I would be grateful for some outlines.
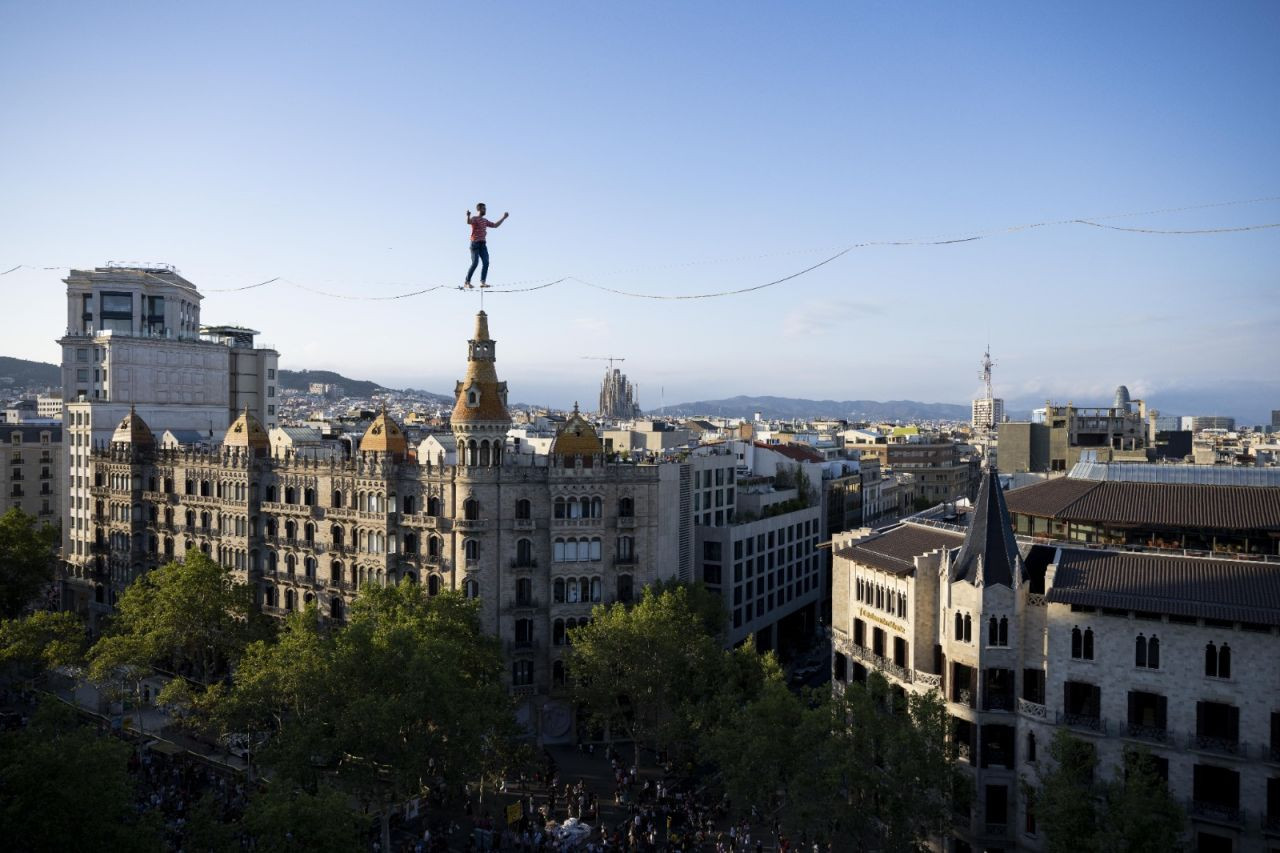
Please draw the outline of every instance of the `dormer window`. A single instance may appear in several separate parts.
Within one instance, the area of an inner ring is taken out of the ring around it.
[[[468,394],[468,405],[474,406],[478,404],[478,394],[475,390],[471,390]]]

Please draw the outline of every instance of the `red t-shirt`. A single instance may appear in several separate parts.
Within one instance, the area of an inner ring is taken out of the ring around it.
[[[480,216],[473,216],[468,221],[472,228],[471,237],[471,242],[485,242],[487,228],[493,227],[497,227],[496,224]]]

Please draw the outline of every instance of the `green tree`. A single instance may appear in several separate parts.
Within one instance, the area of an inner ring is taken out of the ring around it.
[[[154,819],[138,820],[132,808],[132,784],[126,768],[130,747],[117,739],[101,736],[79,725],[73,710],[50,699],[39,708],[26,729],[0,735],[0,835],[8,848],[26,853],[59,853],[71,850],[151,851],[162,849],[159,828]]]
[[[313,607],[290,618],[278,642],[258,642],[249,647],[240,662],[232,689],[213,693],[208,709],[227,731],[267,732],[270,738],[258,759],[273,769],[279,782],[317,793],[322,780],[383,818],[384,849],[389,849],[389,815],[393,806],[435,785],[456,792],[467,782],[493,782],[517,753],[513,706],[502,679],[503,665],[497,640],[482,633],[476,603],[451,592],[429,598],[421,587],[404,582],[398,587],[365,587],[344,627],[323,623]]]
[[[1050,760],[1039,772],[1039,788],[1035,795],[1037,823],[1042,829],[1048,853],[1071,853],[1078,850],[1098,850],[1101,844],[1101,787],[1097,777],[1098,759],[1093,744],[1074,737],[1066,729],[1057,729],[1048,750]]]
[[[686,585],[659,590],[649,586],[634,608],[619,603],[595,606],[590,623],[571,632],[572,650],[567,662],[575,700],[582,704],[591,722],[633,741],[638,764],[641,747],[671,749],[684,756],[692,753],[706,726],[698,711],[718,692],[724,657],[717,638],[708,633],[703,614],[695,605],[695,596]]]
[[[38,524],[36,518],[13,507],[0,516],[0,618],[18,617],[54,578],[54,549],[58,536],[57,529],[48,525]]]
[[[36,611],[30,615],[0,622],[0,668],[27,678],[34,678],[47,669],[63,666],[81,666],[86,646],[85,628],[77,615],[67,612]]]
[[[273,785],[264,792],[258,793],[250,801],[243,820],[244,829],[254,838],[254,850],[264,853],[345,853],[362,848],[369,821],[352,809],[349,798],[340,792],[323,785],[313,792]]]
[[[1105,825],[1101,837],[1105,853],[1175,853],[1182,849],[1186,826],[1186,815],[1158,773],[1151,754],[1142,748],[1125,751],[1122,774],[1108,783],[1104,791],[1105,809]]]
[[[158,697],[162,702],[191,701],[228,672],[254,638],[269,635],[273,621],[257,612],[249,585],[237,583],[230,572],[202,553],[191,552],[181,561],[172,562],[138,578],[124,591],[105,635],[89,651],[90,677],[100,683],[136,679],[159,667],[184,677],[173,680]]]

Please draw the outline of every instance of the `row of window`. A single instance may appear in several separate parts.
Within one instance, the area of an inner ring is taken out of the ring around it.
[[[860,602],[900,618],[905,618],[907,614],[907,598],[904,592],[896,592],[882,585],[858,578],[856,584],[856,598]]]

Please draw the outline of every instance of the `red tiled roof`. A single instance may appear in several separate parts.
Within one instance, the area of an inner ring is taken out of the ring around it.
[[[835,555],[882,571],[905,576],[914,570],[914,558],[940,548],[952,548],[960,546],[964,538],[962,533],[908,523],[904,523],[889,530],[859,541],[849,546],[835,551]]]
[[[1060,551],[1055,577],[1045,599],[1050,602],[1153,612],[1274,625],[1280,625],[1280,573],[1276,566],[1258,561],[1195,558],[1167,555],[1069,549]]]
[[[1059,478],[1007,492],[1005,498],[1010,512],[1067,521],[1088,521],[1163,527],[1194,527],[1221,530],[1280,530],[1280,487],[1189,484],[1164,484],[1078,480]]]

